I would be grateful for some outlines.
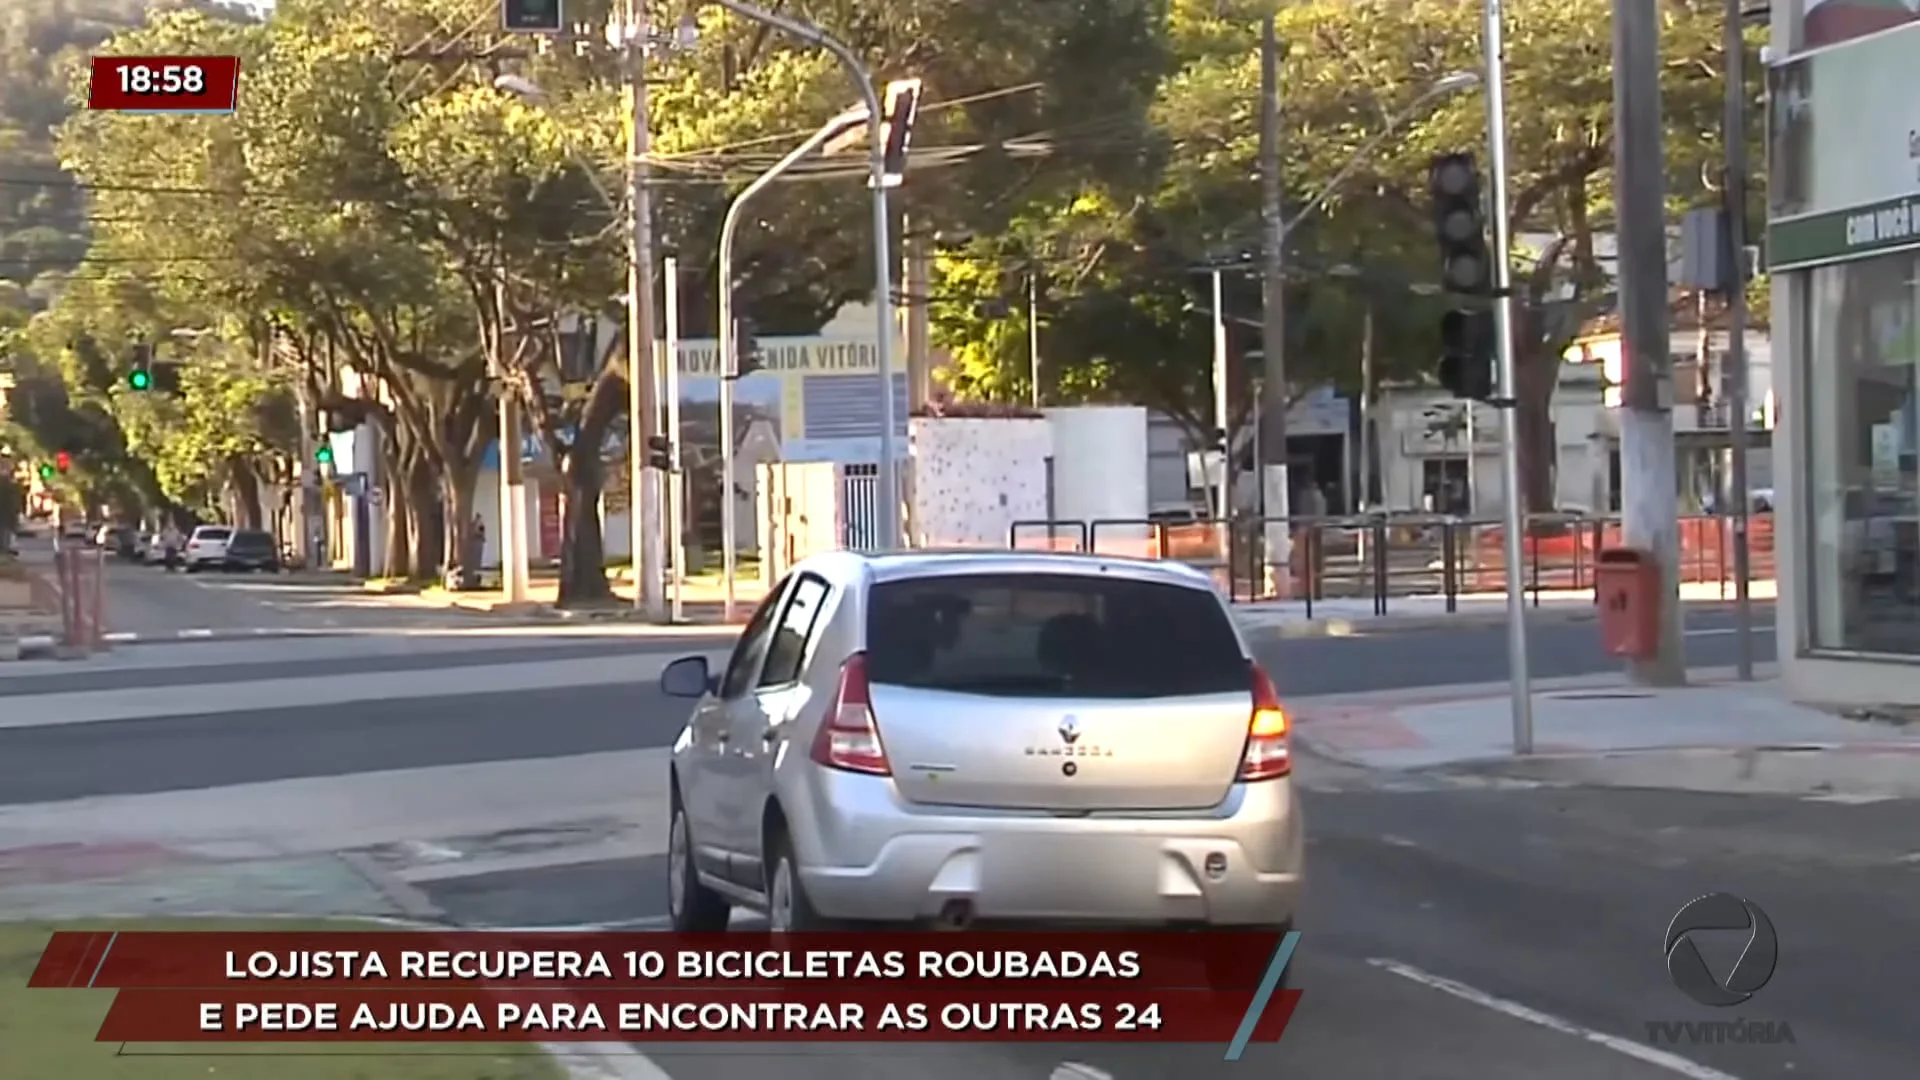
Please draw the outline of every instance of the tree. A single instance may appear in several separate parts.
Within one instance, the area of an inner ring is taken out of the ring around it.
[[[1125,137],[1153,164],[1147,174],[1105,179],[1033,209],[1008,240],[975,241],[943,261],[934,312],[937,337],[955,354],[958,391],[1000,397],[1028,393],[1025,305],[1005,302],[1011,278],[1038,271],[1048,285],[1042,312],[1043,355],[1066,399],[1113,398],[1143,402],[1176,418],[1196,437],[1214,428],[1209,265],[1235,264],[1223,274],[1235,430],[1247,419],[1256,372],[1246,355],[1258,347],[1259,288],[1249,271],[1258,256],[1258,192],[1246,179],[1256,170],[1256,129],[1250,111],[1258,96],[1257,13],[1249,6],[1180,3],[1172,10],[1168,32],[1178,64],[1160,86],[1147,129],[1120,135],[1094,128],[1080,137],[1096,143]],[[1411,230],[1372,227],[1377,216],[1358,204],[1309,213],[1309,196],[1320,193],[1291,176],[1298,201],[1290,215],[1293,274],[1288,283],[1290,397],[1323,385],[1356,386],[1362,309],[1373,306],[1386,373],[1419,353],[1413,346],[1434,307],[1409,291]],[[1308,98],[1294,110],[1309,117],[1340,105]]]
[[[1331,280],[1335,267],[1360,266],[1371,285],[1383,377],[1422,375],[1437,350],[1438,306],[1408,296],[1406,287],[1438,277],[1424,181],[1432,155],[1485,144],[1484,102],[1477,92],[1435,99],[1427,92],[1448,73],[1481,68],[1479,8],[1450,1],[1313,0],[1283,7],[1286,218],[1302,222],[1289,235],[1288,359],[1295,394],[1323,381],[1350,386],[1356,377],[1357,291]],[[1092,288],[1084,322],[1097,332],[1082,341],[1069,332],[1078,322],[1063,310],[1042,325],[1055,361],[1081,370],[1068,384],[1133,397],[1194,423],[1211,414],[1206,327],[1190,310],[1207,302],[1191,267],[1207,258],[1257,251],[1257,25],[1264,6],[1245,0],[1179,0],[1168,22],[1178,67],[1160,86],[1151,129],[1134,143],[1160,163],[1146,189],[1104,183],[1053,205],[1046,234],[1069,282]],[[1562,354],[1586,319],[1610,302],[1594,239],[1609,226],[1612,111],[1610,12],[1603,0],[1536,1],[1508,6],[1508,136],[1514,229],[1549,238],[1518,273],[1521,443],[1528,505],[1550,507],[1553,440],[1548,418]],[[1721,4],[1669,0],[1663,37],[1669,186],[1676,207],[1701,201],[1719,154]],[[942,342],[956,351],[965,386],[1005,393],[1024,364],[1012,326],[998,334],[965,300],[935,312]],[[1245,285],[1228,297],[1228,308],[1254,318],[1259,302]],[[1236,329],[1234,359],[1259,342]],[[981,287],[977,271],[952,277],[966,289]],[[1109,224],[1089,229],[1089,208]]]

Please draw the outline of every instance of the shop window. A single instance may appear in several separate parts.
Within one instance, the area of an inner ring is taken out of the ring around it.
[[[1804,537],[1809,586],[1805,615],[1808,644],[1816,649],[1920,656],[1920,420],[1920,259],[1910,252],[1817,268],[1809,273],[1804,309],[1806,333],[1803,350],[1808,476]]]

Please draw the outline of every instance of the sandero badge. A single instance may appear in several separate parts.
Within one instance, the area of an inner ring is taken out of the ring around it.
[[[1081,741],[1082,731],[1078,718],[1070,714],[1063,717],[1056,729],[1061,740],[1055,745],[1030,745],[1024,748],[1024,755],[1031,756],[1066,758],[1101,758],[1114,756],[1112,748]],[[1070,770],[1066,775],[1074,775]]]

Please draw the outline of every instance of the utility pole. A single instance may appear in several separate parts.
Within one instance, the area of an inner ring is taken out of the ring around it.
[[[1360,424],[1359,473],[1359,495],[1354,507],[1364,513],[1374,502],[1373,478],[1377,455],[1374,430],[1373,399],[1375,384],[1375,327],[1374,300],[1368,295],[1363,312],[1361,355],[1361,380],[1359,404]]]
[[[1030,263],[1027,269],[1026,292],[1030,378],[1032,385],[1032,407],[1037,410],[1042,407],[1044,399],[1042,388],[1042,359],[1041,361],[1038,298],[1038,271],[1037,264]]]
[[[1657,686],[1685,685],[1683,623],[1678,584],[1679,527],[1669,323],[1668,268],[1660,91],[1658,0],[1613,0],[1615,195],[1620,300],[1626,365],[1621,426],[1623,537],[1626,546],[1644,551],[1659,567],[1661,576],[1658,648],[1651,658],[1629,661],[1628,674],[1637,684]]]
[[[904,256],[902,301],[905,313],[905,334],[910,416],[926,409],[931,391],[930,335],[931,255],[927,240],[908,218],[902,228]]]
[[[494,341],[494,368],[498,398],[498,448],[500,476],[501,585],[506,601],[516,604],[527,602],[530,571],[524,473],[520,388],[510,369],[511,354],[507,342],[510,317],[505,265],[497,268],[495,284],[496,329]]]
[[[627,182],[629,190],[628,331],[629,428],[628,432],[630,549],[634,574],[634,605],[650,622],[661,623],[669,619],[665,601],[662,531],[664,520],[660,471],[648,467],[647,445],[659,432],[657,369],[655,354],[657,312],[654,291],[654,255],[647,157],[650,147],[646,62],[651,42],[644,0],[624,0],[622,26],[625,49],[623,68],[627,126]]]
[[[1729,426],[1737,650],[1737,675],[1742,681],[1754,678],[1753,634],[1750,589],[1750,495],[1748,489],[1748,373],[1745,343],[1746,321],[1746,231],[1748,148],[1747,141],[1743,22],[1740,0],[1726,0],[1724,47],[1726,70],[1724,195],[1730,259],[1727,264],[1726,300],[1729,341],[1724,377]]]
[[[671,565],[670,620],[678,625],[684,619],[685,541],[687,530],[687,505],[683,470],[681,438],[681,406],[679,388],[679,318],[678,263],[674,256],[663,259],[663,275],[665,299],[665,344],[663,354],[666,431],[669,438],[668,515],[668,544]]]
[[[1218,438],[1218,452],[1220,456],[1220,474],[1217,486],[1217,518],[1224,521],[1231,516],[1233,464],[1231,418],[1231,401],[1228,386],[1229,362],[1229,341],[1224,300],[1224,283],[1222,270],[1216,267],[1211,271],[1213,315],[1213,410]],[[1203,464],[1207,459],[1203,453]]]
[[[1261,513],[1268,521],[1263,535],[1264,563],[1276,580],[1285,580],[1290,562],[1290,497],[1287,420],[1290,398],[1286,367],[1284,290],[1285,280],[1285,242],[1280,65],[1284,49],[1278,38],[1276,15],[1271,9],[1263,18],[1260,65],[1261,83],[1259,161],[1263,245],[1262,292],[1263,400],[1259,402],[1262,456],[1260,472]]]

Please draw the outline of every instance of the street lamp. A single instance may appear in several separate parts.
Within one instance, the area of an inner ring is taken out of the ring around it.
[[[737,508],[734,493],[735,444],[733,426],[734,384],[739,376],[733,302],[735,235],[747,204],[792,167],[870,118],[866,106],[856,106],[837,115],[736,195],[725,212],[719,239],[718,339],[719,347],[719,436],[721,465],[721,536],[724,596],[722,618],[731,623],[736,602],[737,568]],[[891,379],[883,379],[882,392],[889,403],[892,399]],[[883,457],[890,448],[883,443]],[[890,409],[886,420],[891,424]]]
[[[1437,80],[1399,111],[1391,115],[1381,129],[1355,151],[1316,196],[1282,227],[1281,234],[1283,240],[1307,218],[1325,205],[1344,185],[1362,165],[1409,121],[1433,102],[1480,85],[1482,77],[1476,72],[1462,70],[1448,73]]]
[[[721,7],[752,21],[775,28],[831,53],[839,62],[855,86],[865,110],[869,134],[869,183],[871,188],[874,261],[874,300],[877,316],[876,354],[881,386],[881,420],[879,475],[880,499],[878,531],[884,547],[902,546],[900,525],[901,497],[895,448],[897,442],[894,385],[893,335],[895,331],[892,289],[886,129],[888,117],[870,72],[850,48],[816,26],[753,6],[740,0],[715,0]],[[722,278],[723,292],[731,283]]]

